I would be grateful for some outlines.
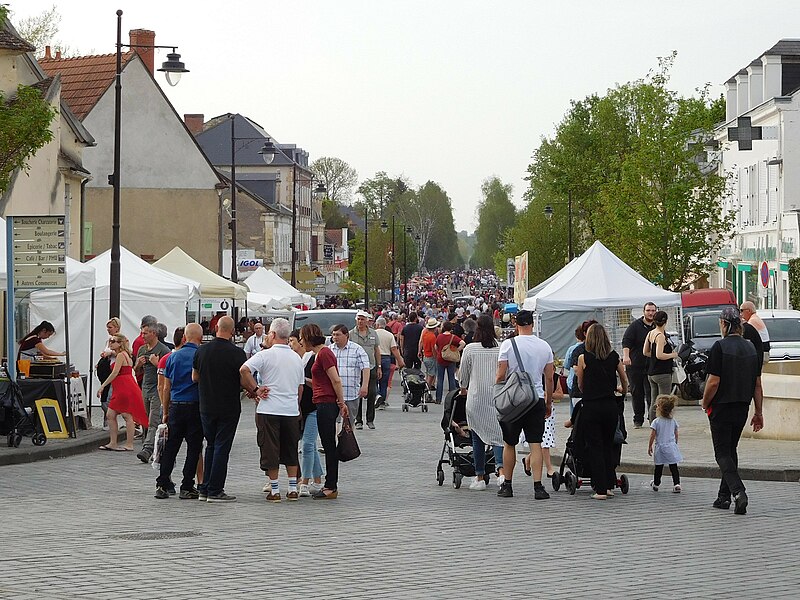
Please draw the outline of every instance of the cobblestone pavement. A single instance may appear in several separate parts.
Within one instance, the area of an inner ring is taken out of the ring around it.
[[[399,411],[396,386],[391,408],[377,413],[377,430],[357,432],[363,457],[342,466],[340,496],[336,501],[265,502],[261,489],[265,480],[258,467],[252,404],[246,404],[233,450],[227,492],[238,495],[238,503],[225,505],[153,498],[155,472],[131,454],[102,452],[0,468],[3,551],[0,555],[0,599],[221,598],[412,598],[492,597],[587,598],[720,598],[740,594],[753,598],[796,598],[800,587],[800,544],[796,532],[800,507],[798,483],[748,482],[751,503],[747,517],[710,508],[718,482],[708,479],[684,479],[684,493],[651,492],[646,475],[633,475],[630,494],[593,502],[585,489],[572,496],[563,490],[547,501],[533,501],[531,481],[516,469],[513,499],[496,498],[494,485],[482,493],[435,484],[435,468],[442,442],[440,406],[432,405],[429,413]]]

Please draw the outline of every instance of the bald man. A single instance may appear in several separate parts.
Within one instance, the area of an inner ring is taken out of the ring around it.
[[[195,476],[198,460],[202,449],[203,431],[200,413],[198,386],[193,377],[193,363],[202,339],[202,329],[196,322],[186,325],[183,338],[185,342],[180,349],[170,354],[165,366],[162,394],[163,423],[167,423],[169,434],[160,461],[160,471],[156,481],[155,499],[166,499],[170,497],[171,476],[181,444],[185,439],[187,448],[179,499],[195,500],[199,498],[199,493],[195,486]]]
[[[199,487],[200,499],[210,502],[234,502],[237,497],[225,493],[224,487],[227,475],[228,460],[241,412],[241,400],[240,393],[242,385],[240,370],[246,359],[245,351],[232,343],[235,323],[231,317],[225,316],[219,319],[215,338],[201,347],[195,355],[192,376],[198,384],[202,428],[207,444],[204,461],[204,481]],[[248,393],[253,393],[255,389],[248,389]]]
[[[769,362],[770,340],[768,330],[766,325],[763,321],[757,314],[755,304],[750,301],[746,301],[741,304],[740,309],[741,318],[743,322],[748,324],[755,329],[761,339],[763,355],[763,363]]]

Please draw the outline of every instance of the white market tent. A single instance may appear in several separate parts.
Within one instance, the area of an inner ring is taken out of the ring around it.
[[[224,278],[210,270],[194,259],[180,248],[176,246],[168,253],[152,265],[174,274],[186,277],[199,283],[200,287],[200,294],[202,298],[232,298],[236,300],[247,300],[248,289],[243,286]]]
[[[619,351],[622,335],[629,324],[632,315],[639,316],[644,303],[652,302],[669,314],[668,329],[682,331],[680,324],[681,294],[661,289],[650,282],[616,256],[597,240],[584,254],[572,261],[552,277],[531,289],[521,308],[534,311],[537,315],[540,336],[549,342],[557,356],[563,357],[567,347],[574,343],[574,328],[585,319],[593,318],[604,324],[614,345]]]
[[[186,324],[186,312],[188,303],[199,298],[199,284],[192,280],[172,274],[151,265],[126,249],[121,247],[121,311],[122,333],[132,341],[138,334],[141,317],[151,313],[171,331]],[[109,314],[110,278],[110,250],[85,263],[96,270],[96,285],[68,292],[71,361],[82,373],[88,373],[105,345],[107,335],[105,327]],[[57,333],[48,341],[48,346],[54,349],[64,349],[64,311],[63,292],[59,290],[44,290],[31,293],[30,300],[29,317],[32,324],[46,319],[54,324]],[[95,292],[94,323],[91,322],[92,301],[92,288]],[[94,356],[90,357],[90,338],[94,331]]]
[[[301,292],[292,286],[272,270],[260,267],[244,281],[250,291],[277,299],[285,308],[290,305],[305,304],[312,308],[316,307],[316,299],[309,295]],[[248,308],[251,300],[248,296]],[[255,297],[253,301],[258,301]]]

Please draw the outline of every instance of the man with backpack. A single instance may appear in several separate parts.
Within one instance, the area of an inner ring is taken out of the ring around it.
[[[554,362],[553,353],[548,343],[533,334],[533,312],[523,309],[516,316],[518,335],[503,342],[500,347],[496,377],[496,388],[504,387],[507,395],[522,397],[527,391],[527,399],[521,404],[516,404],[517,400],[512,398],[506,403],[499,399],[497,389],[495,396],[504,443],[503,459],[505,480],[496,494],[501,497],[513,497],[512,478],[516,457],[516,447],[522,430],[531,449],[535,499],[549,499],[549,495],[542,485],[541,479],[543,458],[541,445],[546,417],[550,415],[552,405]],[[508,389],[515,379],[521,385],[532,386],[536,394],[526,390]]]

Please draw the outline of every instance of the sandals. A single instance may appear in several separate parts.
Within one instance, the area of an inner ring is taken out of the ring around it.
[[[590,497],[591,499],[600,500],[604,500],[608,499],[608,495],[603,495],[595,493],[593,493]]]

